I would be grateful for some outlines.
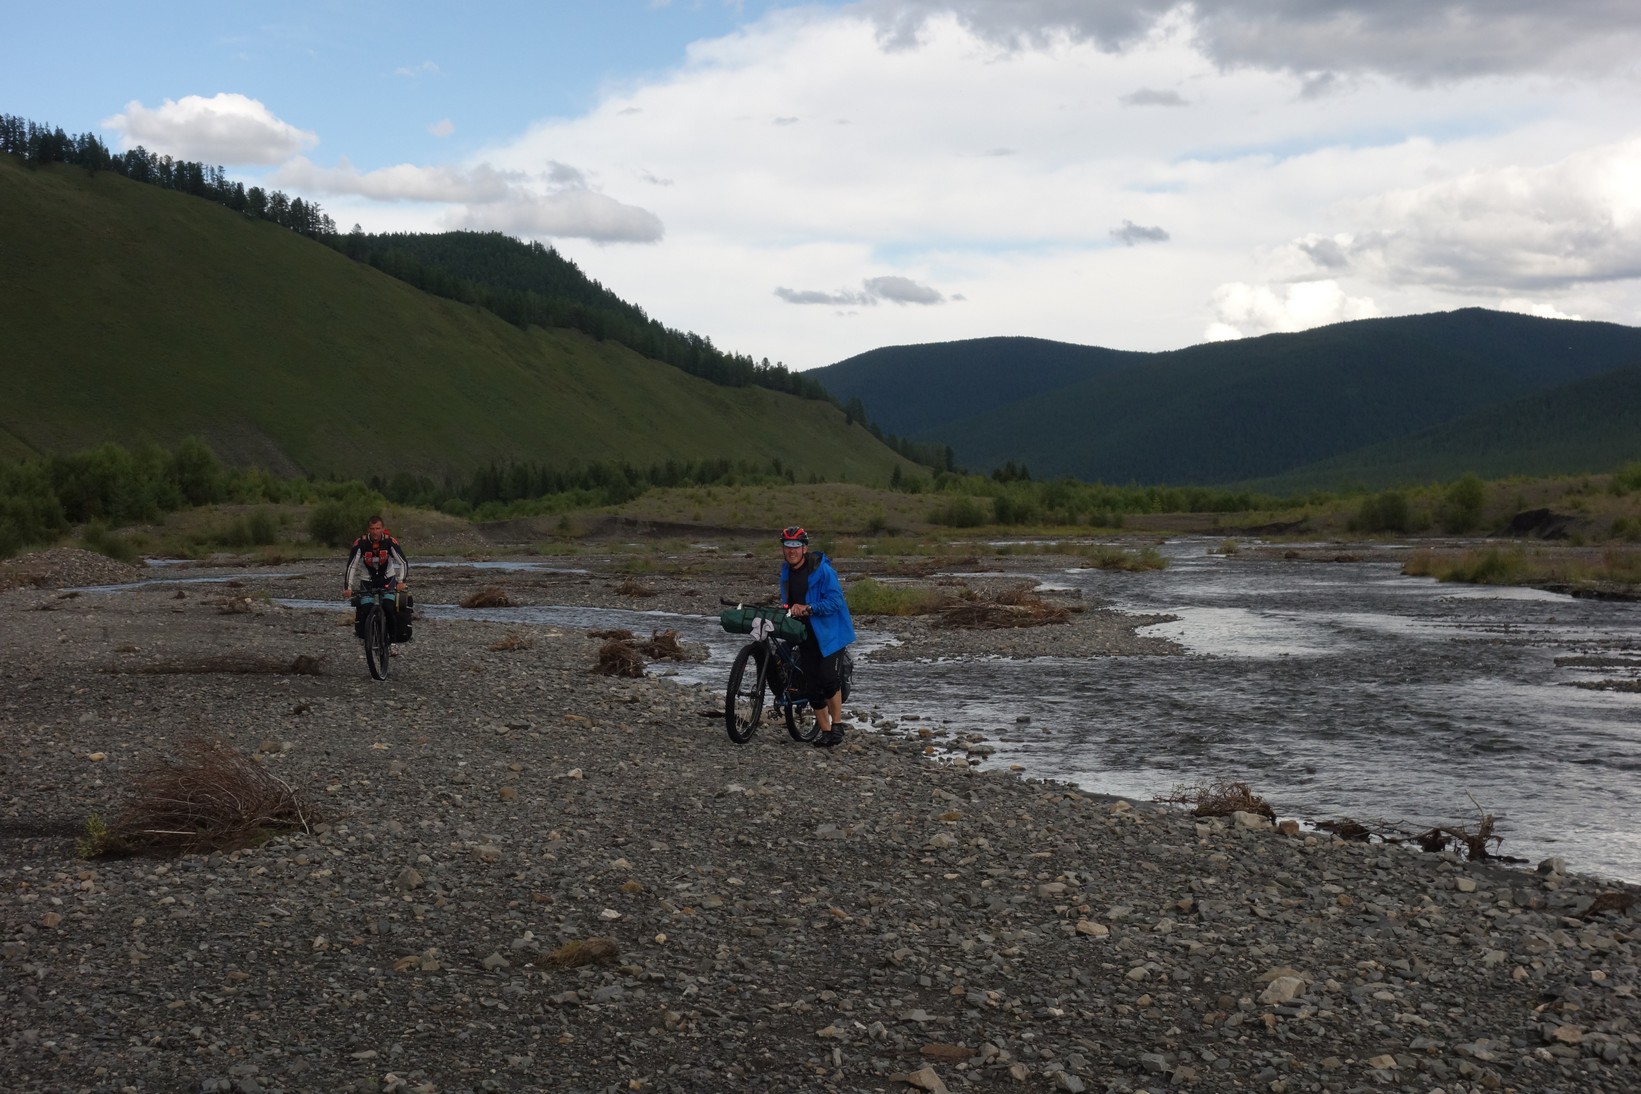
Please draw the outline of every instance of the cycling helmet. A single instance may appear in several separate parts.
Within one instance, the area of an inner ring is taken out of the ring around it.
[[[808,533],[800,526],[787,526],[781,533],[782,547],[807,547],[809,540]]]

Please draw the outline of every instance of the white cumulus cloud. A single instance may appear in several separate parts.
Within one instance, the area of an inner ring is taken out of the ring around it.
[[[1341,256],[1354,268],[1382,279],[1412,280],[1456,288],[1524,291],[1565,287],[1579,282],[1641,278],[1641,139],[1587,150],[1550,165],[1473,170],[1455,178],[1388,193],[1363,204],[1359,218],[1365,223]]]
[[[565,164],[549,162],[540,174],[498,169],[484,162],[469,167],[398,165],[361,173],[345,157],[334,167],[322,167],[299,156],[273,172],[272,181],[302,192],[356,197],[379,202],[436,204],[448,207],[440,219],[445,228],[500,231],[528,237],[579,238],[601,243],[620,242],[654,243],[664,236],[664,225],[653,212],[617,200],[590,188],[582,171]]]
[[[495,230],[527,237],[579,238],[601,243],[656,243],[666,234],[660,218],[646,209],[621,202],[593,190],[569,189],[539,194],[516,189],[505,201],[481,205],[470,205],[451,212],[444,221],[452,229]]]
[[[444,166],[427,167],[403,164],[361,173],[344,157],[333,167],[321,167],[300,156],[278,168],[272,180],[279,185],[306,192],[354,195],[380,201],[402,202],[487,203],[508,200],[521,178],[517,173],[503,173],[484,165],[471,168]]]
[[[1216,318],[1204,333],[1207,340],[1221,340],[1272,333],[1293,332],[1342,321],[1376,317],[1381,314],[1371,298],[1350,298],[1335,280],[1317,280],[1280,286],[1227,283],[1216,288],[1213,294],[1213,305]]]
[[[119,133],[121,146],[127,150],[139,145],[177,158],[214,164],[277,164],[318,143],[317,135],[281,121],[261,102],[239,94],[220,93],[210,98],[188,95],[179,100],[168,100],[152,110],[133,99],[123,112],[103,120],[102,125]]]

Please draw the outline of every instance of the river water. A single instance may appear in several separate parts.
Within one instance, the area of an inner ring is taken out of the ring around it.
[[[1074,587],[1121,610],[1173,613],[1179,620],[1146,629],[1184,645],[1187,656],[883,666],[900,694],[946,694],[961,725],[1001,731],[994,763],[1018,763],[1032,776],[1069,780],[1094,791],[1146,798],[1215,779],[1244,780],[1282,815],[1317,820],[1350,817],[1372,827],[1462,826],[1473,832],[1483,811],[1499,816],[1500,853],[1536,862],[1557,855],[1578,872],[1641,882],[1641,693],[1576,687],[1581,682],[1641,680],[1641,604],[1580,599],[1529,589],[1448,585],[1400,575],[1398,564],[1253,560],[1209,554],[1203,541],[1169,543],[1170,567],[1141,575],[1086,571],[1040,575],[1046,584]]]
[[[1274,561],[1209,553],[1216,541],[1182,540],[1163,545],[1169,568],[1137,574],[1082,569],[1036,574],[1044,585],[1081,590],[1090,603],[1179,618],[1147,630],[1179,642],[1186,655],[876,663],[859,656],[853,706],[986,735],[996,751],[988,765],[1019,765],[1028,776],[1073,782],[1091,791],[1146,799],[1216,779],[1245,781],[1282,815],[1314,821],[1351,817],[1377,830],[1476,825],[1483,811],[1499,817],[1500,853],[1530,861],[1558,855],[1575,871],[1641,883],[1641,693],[1576,687],[1603,680],[1641,681],[1641,603],[1583,600],[1530,589],[1447,585],[1401,575],[1397,563]],[[426,618],[461,617],[570,628],[670,629],[712,651],[707,662],[655,668],[682,681],[719,686],[741,637],[722,633],[714,617],[565,607],[471,610],[419,604]],[[858,655],[886,641],[862,625]]]
[[[1037,574],[1043,585],[1081,590],[1088,601],[1139,613],[1171,613],[1179,619],[1146,630],[1180,642],[1186,656],[872,663],[860,658],[855,705],[987,735],[996,750],[988,765],[1020,765],[1028,776],[1073,782],[1091,791],[1144,799],[1217,779],[1245,781],[1283,815],[1312,821],[1350,817],[1381,831],[1458,825],[1474,832],[1483,811],[1498,816],[1499,853],[1533,862],[1556,855],[1577,872],[1641,882],[1641,694],[1575,686],[1605,680],[1641,681],[1641,604],[1580,599],[1531,589],[1450,585],[1400,575],[1398,563],[1274,561],[1209,553],[1217,541],[1183,540],[1164,545],[1168,568],[1137,574],[1078,569]],[[671,628],[712,650],[708,662],[678,668],[678,680],[719,686],[740,637],[723,634],[712,618],[570,608],[458,613],[571,627]],[[885,640],[862,626],[861,653]]]

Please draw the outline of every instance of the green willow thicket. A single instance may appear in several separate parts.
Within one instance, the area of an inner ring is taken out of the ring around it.
[[[108,528],[159,521],[169,512],[209,505],[303,504],[310,506],[308,533],[321,543],[346,543],[370,513],[386,505],[430,509],[473,520],[492,520],[619,505],[656,488],[792,484],[796,472],[776,458],[763,464],[725,459],[671,460],[645,467],[603,462],[561,469],[530,462],[489,462],[461,481],[407,474],[365,481],[279,478],[260,468],[231,468],[200,439],[189,437],[170,450],[151,444],[128,450],[110,442],[79,453],[20,461],[0,459],[0,558],[58,541],[79,527],[88,547],[116,554],[120,539],[108,535]],[[956,528],[995,524],[1121,527],[1124,516],[1164,512],[1244,512],[1279,504],[1267,496],[1202,488],[1116,487],[1063,480],[1035,483],[1022,468],[1012,475],[976,476],[947,471],[895,476],[893,490],[931,496],[931,520]],[[219,532],[218,542],[240,546],[272,542],[278,525],[253,514]]]
[[[147,444],[130,451],[110,442],[80,453],[18,461],[0,460],[0,557],[9,557],[26,548],[54,543],[78,527],[97,528],[85,539],[95,549],[108,550],[107,527],[157,522],[170,512],[206,505],[276,503],[312,505],[308,531],[318,540],[333,544],[342,534],[355,535],[371,512],[388,504],[439,510],[460,517],[491,519],[621,504],[654,487],[794,483],[795,473],[777,459],[763,465],[726,459],[672,460],[641,469],[624,463],[598,463],[562,469],[531,463],[488,463],[461,482],[404,474],[369,481],[278,478],[260,468],[230,469],[198,438],[186,438],[172,450]],[[272,542],[265,519],[232,533],[247,543]]]

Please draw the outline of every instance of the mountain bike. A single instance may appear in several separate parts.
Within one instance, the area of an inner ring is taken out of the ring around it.
[[[747,743],[763,719],[766,694],[794,741],[812,742],[818,732],[797,647],[807,634],[807,626],[780,606],[745,607],[724,599],[722,604],[735,604],[734,609],[721,613],[720,621],[726,632],[751,634],[751,640],[737,652],[732,662],[726,690],[724,711],[727,734],[735,744]],[[845,653],[842,668],[842,693],[845,700],[850,696],[853,662]]]
[[[397,603],[397,593],[383,588],[371,588],[354,595],[350,600],[355,608],[362,606],[368,608],[362,626],[362,639],[367,667],[373,680],[387,680],[390,671],[391,659],[391,638],[384,602]]]

